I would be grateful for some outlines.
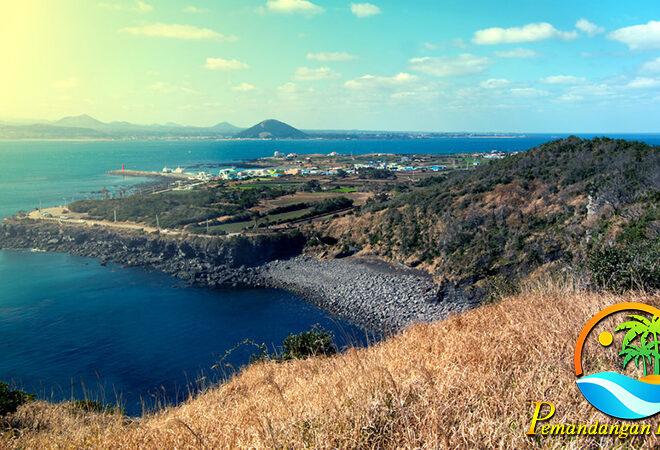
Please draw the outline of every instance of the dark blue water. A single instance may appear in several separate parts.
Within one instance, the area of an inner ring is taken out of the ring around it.
[[[307,330],[316,322],[335,332],[341,346],[354,338],[362,342],[364,333],[346,323],[329,318],[325,312],[305,303],[290,293],[273,290],[217,291],[186,287],[167,275],[134,268],[103,267],[93,260],[57,254],[0,251],[0,380],[13,380],[27,390],[54,400],[90,397],[114,403],[119,398],[130,414],[140,414],[143,401],[150,407],[157,402],[182,400],[188,391],[188,384],[203,376],[212,379],[220,375],[210,369],[219,355],[246,338],[278,346],[288,333]],[[145,180],[127,179],[106,175],[106,171],[122,167],[141,170],[159,170],[164,166],[211,164],[268,156],[274,152],[363,154],[368,153],[441,153],[526,150],[561,135],[538,135],[518,138],[448,138],[427,140],[341,141],[245,141],[98,142],[0,141],[0,218],[37,207],[40,200],[44,207],[61,204],[106,187],[111,190]],[[252,349],[242,348],[226,359],[234,368],[246,363]],[[629,135],[620,137],[660,144],[660,135]]]
[[[0,356],[0,380],[11,380],[42,397],[57,400],[87,397],[125,405],[129,414],[141,414],[143,402],[149,407],[187,397],[189,383],[204,376],[211,381],[231,373],[258,351],[252,346],[241,347],[225,359],[224,372],[210,369],[225,351],[246,338],[271,346],[280,345],[289,332],[297,333],[308,330],[316,324],[334,332],[339,345],[364,342],[364,333],[357,328],[332,318],[326,313],[286,292],[277,290],[255,290],[221,291],[187,287],[165,274],[133,268],[125,269],[110,265],[102,268],[95,260],[59,254],[1,251],[0,256]]]

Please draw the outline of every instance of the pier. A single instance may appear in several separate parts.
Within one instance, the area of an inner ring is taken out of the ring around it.
[[[114,175],[136,177],[144,177],[153,178],[162,177],[180,179],[185,180],[189,180],[196,179],[195,175],[183,173],[174,173],[156,172],[140,171],[132,170],[123,169],[119,170],[112,170],[105,173],[110,175]]]

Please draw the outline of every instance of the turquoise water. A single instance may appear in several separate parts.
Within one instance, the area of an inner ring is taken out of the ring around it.
[[[103,267],[93,260],[58,254],[0,251],[0,380],[12,380],[27,390],[55,400],[89,396],[114,402],[119,396],[130,414],[140,414],[143,402],[152,407],[157,400],[173,402],[185,398],[189,384],[203,374],[210,378],[219,375],[210,370],[219,355],[246,338],[272,345],[280,344],[289,332],[301,332],[317,322],[336,333],[341,346],[354,338],[360,342],[364,333],[347,323],[330,318],[325,312],[305,303],[290,293],[274,290],[215,291],[182,286],[180,282],[164,274],[135,268]],[[40,201],[44,207],[61,204],[104,188],[113,190],[145,180],[104,175],[106,171],[120,168],[123,163],[127,169],[159,170],[164,166],[214,164],[272,155],[274,151],[303,153],[445,153],[499,150],[506,151],[524,150],[557,137],[550,134],[511,139],[494,138],[387,141],[226,141],[82,142],[0,141],[0,218],[37,207]],[[248,361],[249,351],[242,349],[232,354],[227,361],[236,367]],[[660,135],[622,136],[659,145]]]

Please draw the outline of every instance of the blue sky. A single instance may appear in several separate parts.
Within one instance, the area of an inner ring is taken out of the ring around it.
[[[638,1],[628,4],[619,1],[545,2],[519,1],[418,1],[268,0],[178,1],[156,0],[27,0],[0,5],[0,45],[9,69],[0,74],[0,109],[2,118],[51,118],[86,113],[105,121],[126,120],[140,123],[171,122],[208,125],[225,120],[245,127],[266,118],[277,118],[300,128],[369,129],[447,131],[591,132],[660,132],[660,18],[658,1]]]

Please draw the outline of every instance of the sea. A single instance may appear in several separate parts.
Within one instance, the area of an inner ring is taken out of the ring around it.
[[[290,292],[271,289],[213,290],[188,286],[169,275],[146,269],[109,264],[102,266],[97,260],[68,255],[28,251],[0,250],[0,380],[50,401],[91,400],[123,407],[128,415],[137,416],[160,407],[180,402],[212,383],[234,374],[266,345],[269,352],[277,351],[285,336],[318,327],[332,332],[339,347],[367,344],[373,338],[368,332],[305,302]],[[106,175],[108,171],[122,168],[157,172],[164,167],[198,167],[202,170],[273,155],[275,151],[300,154],[337,152],[343,154],[393,153],[405,155],[424,153],[440,154],[500,151],[506,152],[523,151],[568,134],[548,134],[511,137],[455,137],[407,140],[208,141],[0,141],[0,218],[9,217],[19,211],[66,204],[70,201],[96,195],[104,188],[114,193],[150,180]],[[660,134],[610,136],[660,145]]]

